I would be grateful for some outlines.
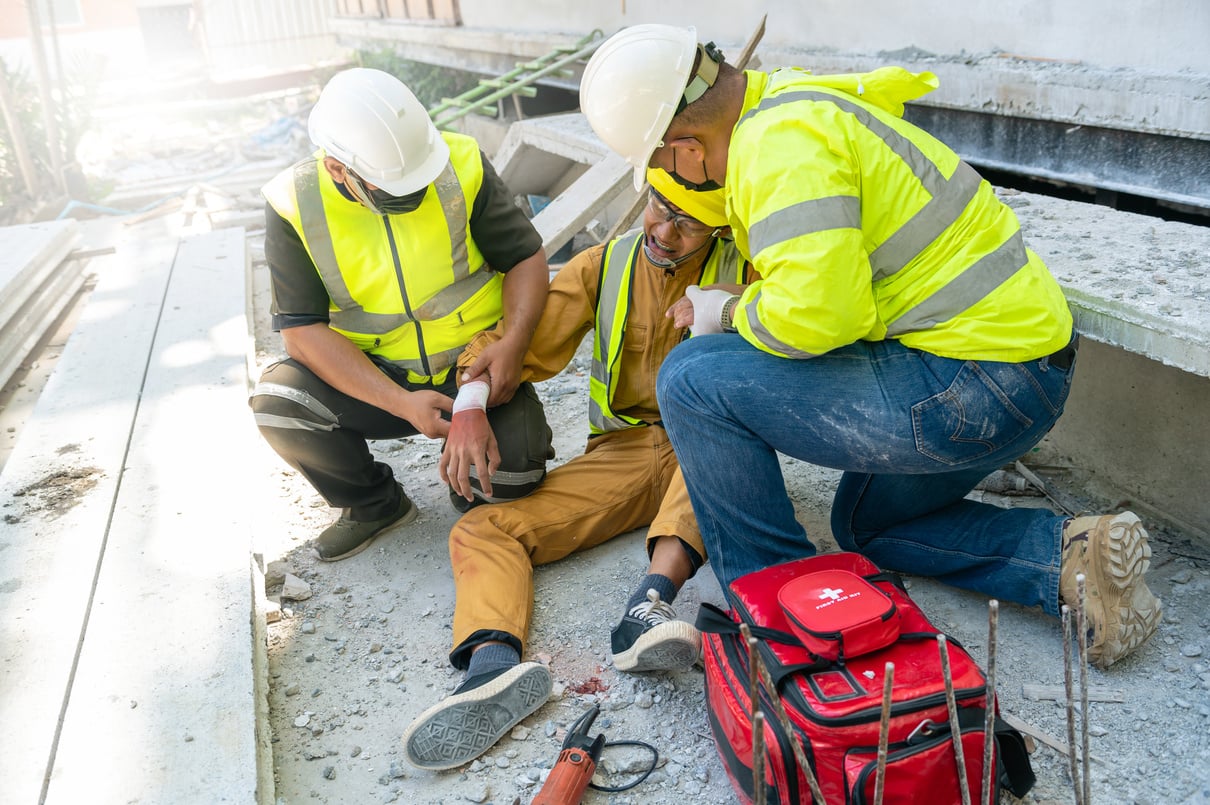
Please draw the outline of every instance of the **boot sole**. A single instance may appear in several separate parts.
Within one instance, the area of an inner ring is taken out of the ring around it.
[[[384,526],[356,547],[351,550],[339,555],[328,557],[322,556],[316,549],[312,548],[312,555],[320,562],[336,562],[352,557],[367,549],[380,535],[395,527],[409,524],[418,517],[419,510],[414,501],[410,501],[410,508],[398,519]]]
[[[484,753],[523,719],[537,710],[549,697],[553,686],[550,671],[543,665],[530,662],[515,666],[487,684],[461,694],[454,694],[425,711],[413,721],[402,738],[407,758],[415,767],[431,770],[451,769],[468,763]]]
[[[691,669],[697,660],[700,649],[700,632],[686,621],[668,621],[657,625],[641,635],[630,648],[623,652],[612,655],[615,669],[622,672],[679,671]]]
[[[1156,631],[1161,615],[1161,601],[1151,593],[1145,582],[1145,574],[1150,565],[1151,551],[1147,541],[1147,534],[1137,516],[1128,512],[1117,516],[1103,529],[1099,528],[1089,537],[1097,542],[1089,546],[1094,556],[1101,556],[1101,561],[1091,563],[1093,576],[1090,581],[1097,585],[1102,605],[1108,609],[1111,602],[1116,609],[1117,629],[1111,634],[1106,634],[1102,645],[1089,652],[1089,659],[1099,668],[1107,668],[1143,644]]]

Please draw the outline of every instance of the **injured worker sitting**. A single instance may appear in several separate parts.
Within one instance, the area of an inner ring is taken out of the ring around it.
[[[649,573],[635,588],[611,637],[612,660],[619,671],[636,672],[689,669],[698,658],[700,635],[690,623],[678,620],[671,606],[679,590],[707,558],[672,446],[663,427],[654,386],[664,357],[693,332],[691,299],[703,297],[708,286],[736,294],[756,277],[729,240],[721,193],[693,193],[680,188],[664,171],[653,171],[641,228],[575,255],[557,274],[523,364],[522,381],[549,380],[569,364],[585,334],[595,331],[588,409],[589,437],[583,454],[552,470],[542,485],[526,498],[473,507],[456,522],[450,534],[450,554],[456,589],[451,664],[468,672],[460,687],[415,718],[403,738],[408,761],[424,769],[449,769],[471,762],[547,701],[552,689],[552,671],[538,662],[522,662],[533,608],[532,566],[553,562],[646,526]],[[476,335],[458,363],[463,368],[502,334],[499,328]]]

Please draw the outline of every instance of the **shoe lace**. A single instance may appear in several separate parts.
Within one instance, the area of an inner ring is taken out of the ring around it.
[[[628,615],[633,618],[641,620],[652,626],[675,620],[676,616],[675,612],[669,604],[662,601],[658,592],[654,589],[648,589],[647,594],[647,601],[641,602],[630,609]]]

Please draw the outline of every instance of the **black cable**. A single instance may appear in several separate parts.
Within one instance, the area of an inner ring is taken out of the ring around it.
[[[602,752],[610,747],[625,746],[637,746],[649,750],[653,755],[651,765],[637,779],[625,785],[616,787],[602,786],[589,782],[589,787],[595,790],[611,793],[622,792],[635,787],[644,781],[655,769],[658,763],[659,757],[658,750],[652,745],[638,740],[622,740],[624,741],[608,742],[604,744]]]

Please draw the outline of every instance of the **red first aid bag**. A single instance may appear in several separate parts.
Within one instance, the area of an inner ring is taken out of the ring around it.
[[[774,566],[738,578],[728,587],[729,612],[703,603],[696,625],[702,631],[707,713],[715,744],[741,803],[753,802],[757,785],[764,787],[766,802],[787,805],[812,802],[811,789],[792,748],[798,743],[828,805],[873,803],[886,664],[894,663],[883,797],[884,805],[946,805],[963,801],[937,637],[939,633],[893,574],[885,573],[860,554],[836,552]],[[987,693],[985,675],[959,643],[950,639],[946,642],[970,803],[981,802]],[[994,719],[992,791],[984,805],[997,803],[1001,787],[1022,798],[1035,782],[1022,735],[998,718]],[[765,757],[761,768],[753,769],[751,667],[739,624],[747,625],[789,720],[789,732],[779,722],[768,692],[758,686],[757,705],[763,714]]]

